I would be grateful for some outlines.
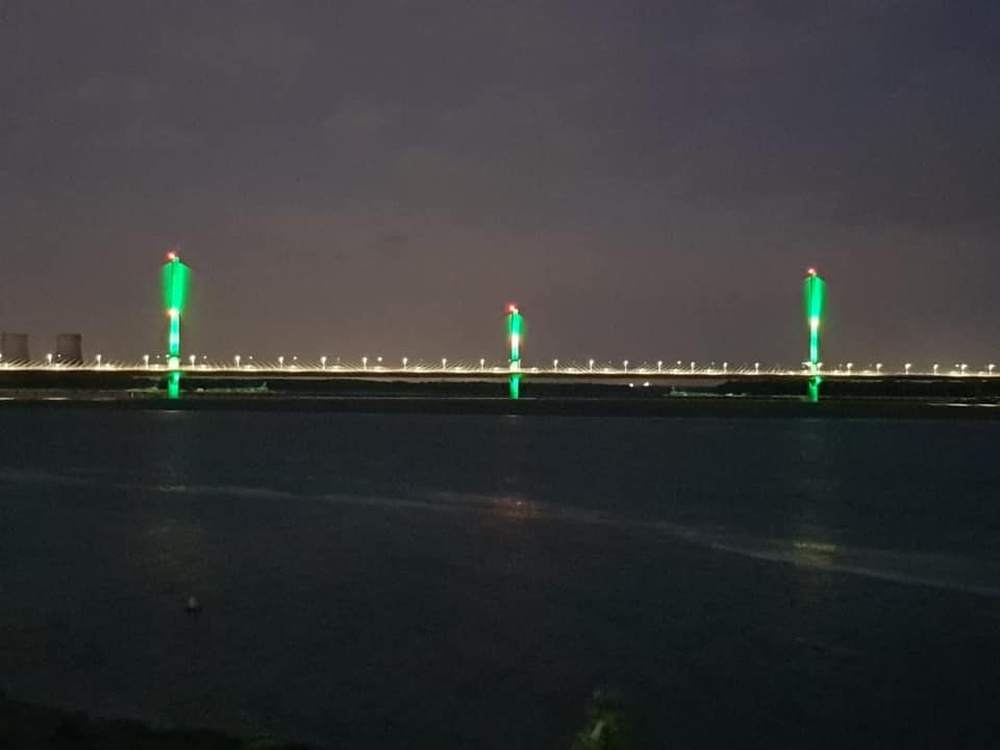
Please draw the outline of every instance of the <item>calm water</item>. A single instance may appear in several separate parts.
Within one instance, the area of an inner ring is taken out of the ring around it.
[[[269,732],[331,748],[564,748],[582,724],[590,691],[606,685],[624,694],[635,747],[995,747],[1000,689],[1000,424],[974,422],[646,420],[177,412],[21,411],[0,411],[0,687],[16,697],[161,722]],[[192,618],[181,610],[189,593],[204,601],[204,613]]]

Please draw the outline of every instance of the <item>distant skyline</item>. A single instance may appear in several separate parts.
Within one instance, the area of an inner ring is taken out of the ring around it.
[[[588,359],[796,363],[806,352],[801,279],[814,265],[830,284],[824,361],[983,363],[1000,359],[1000,325],[995,290],[1000,272],[1000,5],[993,0],[862,0],[775,2],[624,0],[321,0],[158,3],[141,0],[58,1],[0,0],[0,329],[51,339],[59,332],[82,332],[87,353],[128,360],[165,349],[158,274],[167,252],[176,247],[193,270],[193,293],[185,333],[186,354],[233,355],[453,360],[502,359],[505,303],[519,302],[527,324],[525,363]]]

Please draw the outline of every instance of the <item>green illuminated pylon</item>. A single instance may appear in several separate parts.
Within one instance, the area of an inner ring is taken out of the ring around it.
[[[521,376],[521,345],[523,338],[523,318],[515,304],[508,305],[507,328],[508,358],[509,364],[509,389],[510,399],[519,399],[519,388]]]
[[[810,268],[804,282],[804,296],[806,317],[809,334],[809,364],[810,376],[808,386],[808,397],[810,402],[818,402],[820,387],[822,379],[819,373],[820,357],[820,335],[825,307],[826,283],[817,273],[815,269]]]
[[[188,296],[189,282],[189,268],[181,262],[176,252],[169,252],[167,258],[167,263],[163,266],[161,274],[163,301],[169,321],[167,348],[167,357],[169,373],[167,382],[168,398],[177,399],[180,395],[181,361],[181,320]]]

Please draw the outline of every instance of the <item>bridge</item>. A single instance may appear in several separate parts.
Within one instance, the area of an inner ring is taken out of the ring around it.
[[[299,359],[254,361],[235,355],[232,361],[210,360],[206,357],[194,358],[180,365],[154,361],[102,361],[100,355],[91,362],[80,364],[55,363],[47,360],[28,362],[0,362],[0,373],[65,373],[117,373],[139,377],[165,376],[177,370],[182,374],[231,379],[292,378],[398,380],[446,380],[451,379],[492,381],[506,379],[510,373],[509,365],[486,361],[410,360],[404,356],[391,366],[382,358],[332,363],[323,359],[312,361]],[[562,379],[570,381],[592,382],[643,378],[661,380],[710,380],[799,379],[811,377],[817,371],[826,380],[877,379],[910,380],[965,380],[975,378],[1000,378],[996,365],[991,363],[976,367],[963,363],[916,368],[908,363],[895,367],[887,367],[880,363],[857,367],[851,363],[827,369],[819,365],[814,372],[807,362],[796,368],[747,364],[649,361],[612,363],[595,361],[562,363],[557,360],[542,366],[522,366],[519,372],[534,379]]]
[[[637,381],[642,384],[701,381],[739,382],[764,381],[777,382],[804,381],[809,402],[819,401],[821,383],[877,381],[914,382],[991,381],[998,376],[995,364],[937,363],[919,368],[908,362],[891,367],[879,362],[856,366],[851,362],[825,365],[820,357],[827,282],[811,267],[804,278],[807,360],[790,367],[760,363],[703,362],[669,359],[610,362],[590,358],[585,361],[553,361],[529,365],[523,360],[523,316],[515,303],[506,306],[506,361],[460,361],[362,356],[352,360],[324,356],[311,361],[292,356],[263,361],[237,354],[223,360],[190,354],[182,356],[181,343],[182,323],[187,305],[190,270],[172,250],[160,272],[167,323],[165,354],[145,355],[138,362],[104,360],[99,353],[91,362],[58,363],[50,353],[41,361],[11,361],[0,354],[0,387],[17,381],[80,383],[92,376],[115,376],[120,383],[129,378],[142,381],[163,380],[168,398],[179,398],[182,378],[192,377],[202,381],[255,382],[281,380],[445,381],[486,382],[506,380],[512,400],[519,397],[521,380],[588,383]]]

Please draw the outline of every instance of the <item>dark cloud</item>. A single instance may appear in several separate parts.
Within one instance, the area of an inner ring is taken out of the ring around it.
[[[858,359],[991,358],[1000,328],[985,307],[998,267],[998,152],[994,130],[1000,111],[1000,7],[986,0],[868,0],[777,2],[406,1],[347,2],[37,3],[6,0],[0,21],[0,195],[5,208],[0,240],[6,268],[0,279],[0,327],[45,332],[80,327],[93,347],[131,357],[158,345],[155,269],[161,252],[178,242],[197,272],[198,287],[189,328],[191,346],[213,353],[375,354],[462,358],[500,355],[497,315],[503,302],[516,297],[532,319],[532,351],[540,357],[699,358],[796,361],[801,346],[798,276],[805,265],[822,265],[832,285],[831,356]]]

